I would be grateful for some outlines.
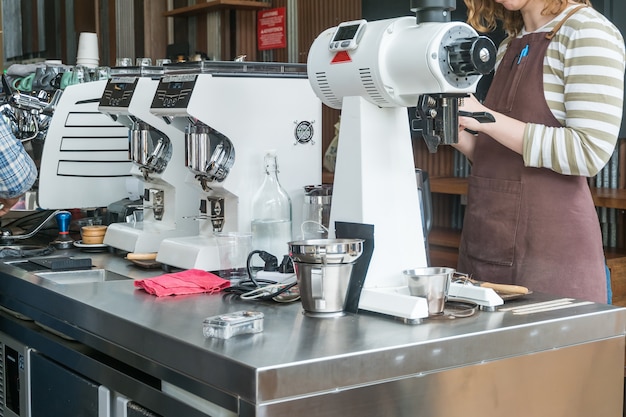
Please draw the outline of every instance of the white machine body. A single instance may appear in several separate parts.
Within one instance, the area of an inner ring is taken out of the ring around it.
[[[477,75],[459,76],[450,69],[447,46],[460,39],[477,36],[476,30],[461,22],[450,22],[444,23],[432,22],[417,24],[414,16],[369,22],[357,21],[353,23],[364,26],[356,49],[336,52],[329,47],[337,31],[337,27],[328,29],[321,33],[310,48],[307,65],[311,85],[317,95],[329,107],[342,109],[344,97],[361,97],[379,107],[411,107],[416,105],[420,95],[435,93],[460,94],[474,92],[481,77]]]
[[[44,209],[89,208],[106,206],[113,201],[126,197],[126,180],[131,178],[130,171],[132,167],[128,150],[128,128],[98,111],[98,103],[106,85],[107,81],[95,81],[89,83],[66,86],[55,109],[44,143],[40,168],[38,194],[38,206]]]
[[[307,65],[311,86],[320,99],[330,107],[342,109],[331,213],[331,231],[336,221],[374,224],[374,248],[358,308],[412,320],[428,316],[426,300],[409,296],[403,270],[427,266],[412,143],[406,107],[415,106],[422,94],[441,93],[459,96],[474,91],[480,78],[476,75],[458,76],[449,68],[447,43],[478,35],[471,27],[461,22],[431,23],[417,24],[414,16],[370,22],[348,22],[322,32],[310,48]],[[337,50],[337,40],[343,42],[341,33],[344,26],[359,26],[348,35],[355,37],[345,44],[350,48]]]
[[[161,216],[155,217],[154,201],[144,201],[143,221],[131,222],[113,223],[107,228],[104,243],[112,247],[129,252],[150,253],[157,252],[163,239],[174,236],[190,236],[197,235],[199,230],[198,224],[193,218],[197,209],[198,190],[187,181],[187,177],[191,175],[184,165],[185,157],[184,135],[178,130],[150,112],[150,108],[159,80],[145,77],[126,77],[114,78],[110,80],[101,100],[99,110],[119,121],[130,129],[135,120],[140,120],[155,129],[169,139],[171,146],[171,156],[169,161],[161,172],[153,172],[145,176],[137,163],[133,163],[131,174],[143,184],[143,189],[162,193],[164,208]],[[123,90],[131,93],[130,101],[120,100],[120,97],[112,95],[113,90]]]
[[[199,179],[189,179],[204,197],[224,197],[224,213],[223,232],[251,233],[252,201],[264,178],[264,155],[269,150],[275,150],[278,157],[279,179],[292,200],[293,238],[299,237],[303,209],[304,185],[321,184],[321,102],[312,91],[307,79],[302,77],[243,76],[237,74],[214,76],[209,73],[164,76],[151,110],[156,115],[170,119],[172,124],[182,131],[188,129],[189,123],[200,122],[219,132],[230,140],[234,146],[234,162],[225,180],[208,182],[208,190],[203,188]],[[164,264],[182,268],[197,268],[213,271],[221,270],[218,244],[213,232],[211,220],[201,221],[201,230],[198,236],[163,239],[156,259]],[[179,93],[167,88],[167,84],[181,86]],[[289,252],[285,241],[285,254],[272,254],[279,258]],[[245,265],[230,265],[236,267],[245,267]]]

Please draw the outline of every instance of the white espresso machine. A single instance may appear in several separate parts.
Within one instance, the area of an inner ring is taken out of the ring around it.
[[[331,213],[331,231],[337,221],[374,225],[374,249],[359,300],[360,309],[412,320],[429,316],[425,298],[410,296],[403,270],[428,266],[424,242],[411,136],[406,107],[417,106],[428,127],[425,136],[431,150],[441,143],[455,143],[458,139],[458,100],[474,91],[481,76],[494,68],[496,50],[492,42],[463,22],[450,22],[450,6],[433,7],[434,1],[426,2],[423,8],[417,0],[416,17],[405,17],[369,22],[362,20],[342,23],[321,33],[311,46],[308,57],[308,70],[311,86],[320,99],[330,107],[341,109],[341,120]]]
[[[126,127],[98,111],[98,103],[108,81],[102,80],[79,84],[69,85],[64,89],[56,106],[44,141],[39,175],[38,206],[45,209],[57,209],[103,207],[116,200],[123,198],[126,194],[125,182],[130,178],[131,163],[128,153],[128,136]]]
[[[206,220],[200,222],[200,232],[197,236],[177,237],[163,239],[156,259],[163,264],[180,268],[196,268],[212,271],[220,270],[219,247],[214,232],[251,233],[252,200],[264,179],[264,155],[270,150],[275,151],[278,158],[281,184],[290,196],[292,204],[294,238],[299,236],[305,185],[321,184],[321,102],[313,92],[307,79],[306,66],[299,64],[292,64],[206,61],[169,70],[161,80],[150,110],[185,133],[187,148],[186,169],[193,173],[191,182],[202,193],[195,206],[201,208],[195,213]],[[271,254],[280,257],[288,253],[288,247],[285,241],[285,254]],[[237,270],[245,265],[229,265]]]
[[[132,164],[131,175],[139,182],[143,203],[139,208],[144,217],[136,221],[113,223],[109,225],[104,240],[105,244],[124,251],[142,253],[156,253],[162,240],[169,237],[197,235],[199,230],[198,222],[193,219],[197,209],[198,190],[185,180],[190,174],[184,165],[185,157],[185,146],[183,133],[150,112],[150,106],[159,82],[163,69],[158,67],[138,67],[135,72],[125,69],[123,73],[110,79],[105,88],[99,106],[100,111],[128,128]]]

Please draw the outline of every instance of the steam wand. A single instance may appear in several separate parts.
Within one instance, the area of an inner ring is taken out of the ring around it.
[[[40,223],[32,230],[27,233],[18,235],[14,235],[10,234],[11,232],[7,230],[3,232],[0,236],[0,244],[5,242],[3,241],[22,240],[27,239],[32,237],[41,230],[44,225],[53,217],[60,212],[60,210],[56,210],[49,215]]]

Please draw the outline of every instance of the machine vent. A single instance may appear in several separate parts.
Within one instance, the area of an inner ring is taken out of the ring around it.
[[[327,103],[331,107],[336,108],[340,108],[342,103],[340,99],[334,94],[330,85],[328,81],[327,76],[325,72],[316,72],[316,82]]]
[[[376,85],[373,78],[370,68],[360,68],[359,71],[360,75],[360,79],[363,86],[368,95],[374,103],[382,107],[387,107],[391,104],[382,96],[379,89]]]
[[[5,401],[5,380],[4,357],[4,344],[0,342],[0,417],[5,417],[5,411],[4,407]]]

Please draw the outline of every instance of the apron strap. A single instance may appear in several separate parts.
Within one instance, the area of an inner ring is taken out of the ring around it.
[[[574,14],[581,9],[587,7],[587,5],[583,4],[582,4],[577,7],[571,10],[566,15],[551,31],[546,34],[545,38],[551,40],[566,21]]]

